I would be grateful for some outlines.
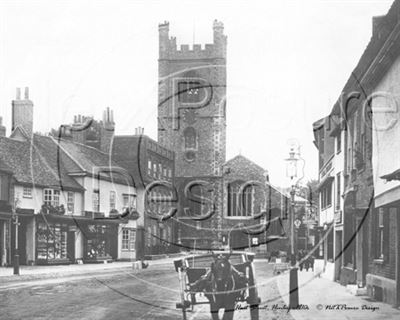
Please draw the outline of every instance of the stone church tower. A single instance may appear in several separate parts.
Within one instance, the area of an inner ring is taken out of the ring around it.
[[[225,160],[226,119],[225,114],[226,79],[226,37],[223,32],[223,24],[215,20],[213,26],[213,44],[206,44],[204,48],[195,43],[190,51],[189,45],[181,45],[180,49],[177,48],[175,37],[169,37],[169,23],[167,22],[159,25],[159,93],[158,116],[158,140],[163,145],[176,153],[176,176],[181,177],[208,176],[217,176],[221,174],[221,167]]]
[[[222,223],[222,177],[226,154],[226,54],[227,38],[223,33],[224,28],[222,23],[216,20],[213,24],[213,44],[207,44],[203,47],[199,44],[193,44],[192,49],[187,45],[182,45],[177,49],[176,38],[169,36],[169,23],[165,22],[159,25],[159,87],[158,110],[158,143],[175,152],[175,182],[178,190],[179,200],[179,213],[178,242],[190,248],[196,247],[207,248],[214,245],[220,240],[221,236],[219,231]],[[203,219],[198,217],[212,208],[211,201],[207,204],[189,200],[184,188],[195,180],[207,181],[207,186],[193,188],[190,193],[212,199],[215,208],[212,218]]]

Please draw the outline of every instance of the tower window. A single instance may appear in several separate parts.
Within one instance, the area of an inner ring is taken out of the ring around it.
[[[187,150],[196,150],[197,148],[197,134],[194,128],[192,127],[188,127],[184,130],[185,148]]]
[[[188,103],[196,103],[202,101],[204,97],[204,89],[200,83],[201,82],[191,81],[182,81],[184,82],[179,82],[178,87],[179,93],[178,91],[178,96],[179,102]]]

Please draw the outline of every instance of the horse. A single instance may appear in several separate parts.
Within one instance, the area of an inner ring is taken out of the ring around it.
[[[224,308],[223,320],[232,320],[234,315],[236,301],[243,296],[245,291],[247,282],[245,275],[234,268],[229,260],[230,254],[227,256],[221,254],[216,256],[212,251],[213,261],[209,271],[191,286],[191,291],[203,292],[210,303],[210,309],[212,320],[219,320],[219,310]]]

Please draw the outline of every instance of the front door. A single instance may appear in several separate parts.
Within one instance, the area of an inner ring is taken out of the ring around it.
[[[67,234],[67,257],[71,262],[75,262],[75,232],[73,231],[69,231]]]

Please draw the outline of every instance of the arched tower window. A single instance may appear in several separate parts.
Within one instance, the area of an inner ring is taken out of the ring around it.
[[[187,161],[192,161],[194,160],[196,156],[195,152],[197,149],[197,139],[198,139],[196,131],[193,127],[188,127],[183,131],[184,137],[184,138],[185,157]]]
[[[248,217],[252,216],[253,212],[254,200],[254,186],[248,186],[244,189],[242,195],[240,192],[241,186],[245,183],[242,181],[235,181],[228,184],[228,217]]]
[[[205,95],[205,90],[201,80],[198,75],[194,70],[190,70],[183,75],[183,79],[178,83],[178,88],[179,92],[178,97],[179,101],[183,103],[196,103],[200,102],[204,99]]]
[[[196,150],[197,148],[197,134],[194,128],[192,127],[187,127],[184,131],[184,136],[185,144],[184,142],[185,148],[185,150]]]

